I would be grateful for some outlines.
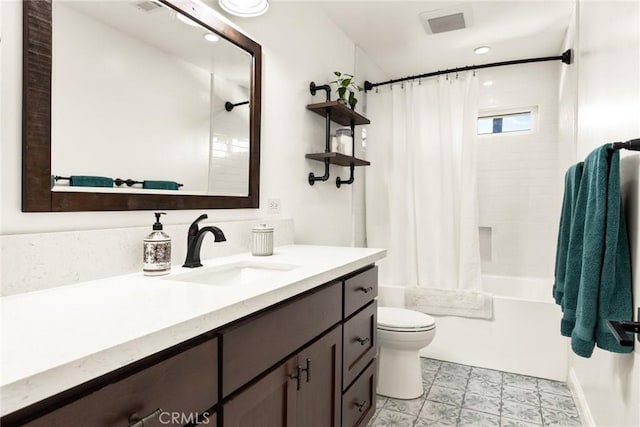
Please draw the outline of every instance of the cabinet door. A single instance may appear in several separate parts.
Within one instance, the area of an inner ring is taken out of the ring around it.
[[[295,358],[291,358],[264,377],[253,384],[223,405],[223,426],[228,427],[295,427],[295,412],[297,389],[297,381],[295,377],[297,370]]]
[[[341,386],[342,342],[342,326],[337,326],[332,331],[298,354],[297,358],[301,379],[300,388],[297,399],[297,425],[307,427],[340,427]]]

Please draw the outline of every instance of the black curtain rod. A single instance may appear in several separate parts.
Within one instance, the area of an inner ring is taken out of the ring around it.
[[[364,81],[364,88],[365,92],[370,90],[378,86],[406,81],[413,80],[447,74],[479,69],[494,67],[527,63],[541,62],[559,60],[566,64],[572,64],[572,50],[568,49],[561,56],[554,56],[534,58],[508,61],[468,66],[444,70],[407,77],[385,81],[386,82],[373,83],[369,81]]]

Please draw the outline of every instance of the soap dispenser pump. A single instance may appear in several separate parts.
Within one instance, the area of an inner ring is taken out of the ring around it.
[[[155,212],[156,221],[153,225],[153,230],[143,241],[143,268],[144,274],[150,276],[165,275],[169,273],[171,268],[171,239],[163,230],[163,225],[160,221],[160,216],[167,214],[163,212]]]

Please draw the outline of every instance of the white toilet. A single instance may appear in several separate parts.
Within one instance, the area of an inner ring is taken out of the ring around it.
[[[377,393],[384,396],[400,399],[413,399],[423,395],[423,388],[419,350],[431,343],[435,335],[435,321],[430,315],[406,309],[390,307],[379,307],[377,313],[377,333],[379,349],[378,372]]]

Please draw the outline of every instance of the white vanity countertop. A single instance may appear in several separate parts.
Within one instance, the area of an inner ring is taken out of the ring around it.
[[[383,249],[290,245],[276,248],[272,257],[253,257],[247,253],[203,261],[204,267],[193,269],[174,267],[168,276],[148,277],[140,273],[87,282],[1,298],[1,414],[7,414],[138,360],[325,283],[383,258],[387,253]],[[217,286],[176,281],[176,276],[182,273],[243,261],[264,262],[297,267],[257,282],[234,286]]]

